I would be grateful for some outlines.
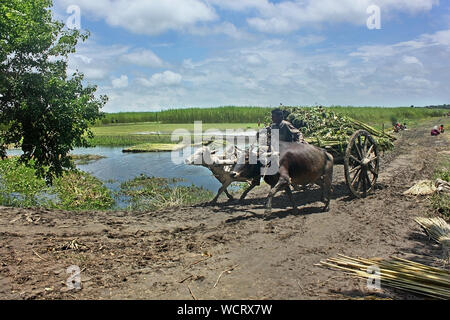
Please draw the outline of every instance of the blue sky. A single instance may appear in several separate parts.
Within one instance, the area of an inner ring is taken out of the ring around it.
[[[291,105],[310,105],[401,106],[450,103],[450,1],[426,0],[154,0],[54,0],[53,12],[56,18],[66,22],[73,13],[67,13],[68,6],[75,5],[80,8],[81,28],[91,31],[90,39],[78,45],[77,50],[69,59],[69,72],[77,69],[83,72],[87,82],[98,85],[100,94],[106,94],[111,98],[103,110],[108,112],[129,111],[151,111],[183,107],[211,107],[227,105],[256,105],[260,106]],[[380,9],[381,29],[369,29],[367,23],[373,11],[366,10],[374,4]]]

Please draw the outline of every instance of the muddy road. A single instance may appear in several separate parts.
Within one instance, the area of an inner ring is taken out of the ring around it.
[[[73,212],[0,207],[0,299],[350,299],[361,298],[375,294],[367,290],[365,281],[352,278],[340,272],[316,266],[319,261],[340,254],[367,257],[388,257],[393,255],[446,268],[441,259],[441,250],[426,237],[412,218],[428,215],[432,212],[425,197],[407,197],[402,194],[417,181],[431,177],[438,159],[435,155],[444,154],[450,150],[450,142],[447,136],[430,137],[429,124],[419,129],[401,132],[394,152],[383,155],[377,191],[364,199],[352,199],[345,184],[343,166],[334,166],[333,191],[329,212],[321,213],[320,190],[316,188],[293,193],[299,207],[299,215],[293,215],[287,195],[281,194],[274,198],[272,215],[266,220],[263,216],[268,187],[263,186],[250,193],[246,201],[241,204],[226,203],[222,197],[219,205],[211,207],[196,206],[145,213],[121,212]],[[68,290],[67,282],[69,275],[66,270],[71,266],[79,266],[82,290]],[[386,288],[375,296],[380,298],[417,299],[422,298]]]

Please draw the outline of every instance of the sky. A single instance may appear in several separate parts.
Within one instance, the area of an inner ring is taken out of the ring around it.
[[[76,27],[91,32],[88,40],[78,44],[76,53],[69,57],[68,75],[77,69],[85,74],[86,83],[98,85],[98,94],[107,94],[109,100],[103,112],[150,111],[189,107],[248,106],[307,105],[400,106],[420,106],[450,103],[450,0],[182,0],[54,0],[53,15],[71,28]]]

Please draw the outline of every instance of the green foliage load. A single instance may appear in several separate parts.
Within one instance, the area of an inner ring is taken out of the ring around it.
[[[284,107],[283,110],[285,119],[291,122],[294,126],[300,130],[308,142],[321,147],[326,147],[336,154],[343,155],[351,136],[358,130],[362,129],[368,131],[375,140],[380,150],[384,151],[394,148],[393,142],[395,138],[388,134],[380,131],[362,122],[340,114],[334,111],[320,107],[308,108]]]

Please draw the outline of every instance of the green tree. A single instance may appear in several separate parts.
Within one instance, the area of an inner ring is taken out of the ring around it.
[[[78,71],[70,75],[66,74],[69,54],[74,53],[78,42],[86,40],[90,33],[67,29],[63,22],[54,20],[51,12],[52,0],[1,0],[0,7],[0,156],[5,156],[7,145],[14,145],[21,148],[24,152],[20,160],[27,163],[32,159],[38,175],[44,176],[50,184],[54,176],[60,176],[64,170],[74,168],[68,154],[75,147],[89,147],[88,138],[93,136],[89,128],[102,116],[101,109],[107,101],[107,96],[95,97],[97,86],[84,86],[83,81],[83,74]]]

